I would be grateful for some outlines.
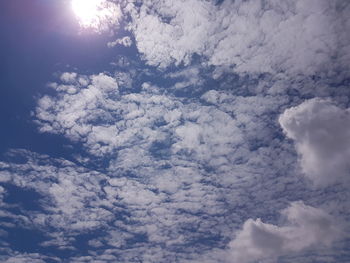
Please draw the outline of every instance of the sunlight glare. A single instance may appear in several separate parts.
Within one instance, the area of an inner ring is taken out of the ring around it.
[[[120,18],[121,12],[119,6],[110,1],[104,0],[71,0],[72,9],[76,16],[78,20],[81,27],[85,28],[89,28],[98,32],[101,32],[108,29],[112,25],[118,24],[119,16]]]
[[[83,26],[87,27],[94,24],[94,23],[98,22],[99,18],[99,14],[102,8],[101,3],[102,5],[102,0],[72,0],[72,7],[74,12],[80,21]]]

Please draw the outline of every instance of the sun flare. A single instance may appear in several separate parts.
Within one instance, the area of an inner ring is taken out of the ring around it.
[[[99,20],[99,14],[101,7],[102,0],[72,0],[72,7],[75,14],[83,26],[87,26],[91,25],[95,23]]]
[[[104,27],[108,26],[108,24],[117,23],[120,13],[119,7],[112,3],[108,1],[104,0],[72,0],[71,2],[72,8],[80,24],[84,28],[90,28],[98,30],[103,30]]]

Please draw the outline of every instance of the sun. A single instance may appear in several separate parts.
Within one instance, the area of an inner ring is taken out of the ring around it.
[[[102,5],[103,1],[101,0],[72,0],[72,8],[74,12],[82,26],[86,27],[93,26],[95,25],[93,24],[99,23],[101,12],[103,10],[103,6]]]
[[[104,0],[71,0],[71,5],[74,12],[78,20],[81,27],[85,28],[89,28],[99,32],[106,30],[111,26],[117,24],[120,17],[121,13],[119,5],[117,5],[110,1]]]

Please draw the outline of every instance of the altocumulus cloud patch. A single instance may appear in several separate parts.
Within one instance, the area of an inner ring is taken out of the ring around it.
[[[51,79],[44,91],[35,95],[35,105],[31,109],[31,120],[38,134],[64,140],[66,150],[53,155],[33,149],[6,149],[0,164],[0,213],[1,261],[6,262],[224,262],[232,263],[277,262],[346,262],[350,261],[349,242],[349,131],[349,89],[350,5],[345,1],[213,1],[102,1],[112,19],[84,25],[77,35],[88,31],[103,42],[101,49],[111,51],[103,70],[98,66],[83,70],[71,65],[70,69],[63,67]]]

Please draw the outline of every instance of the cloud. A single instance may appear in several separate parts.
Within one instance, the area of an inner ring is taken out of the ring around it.
[[[72,140],[82,142],[89,152],[98,156],[112,155],[118,152],[118,158],[112,158],[110,163],[113,167],[132,168],[140,165],[149,166],[155,162],[157,151],[162,152],[163,157],[175,155],[181,155],[192,158],[202,164],[206,163],[218,167],[229,163],[230,154],[242,143],[243,137],[234,119],[228,114],[212,106],[206,106],[199,103],[188,103],[181,99],[174,96],[160,93],[159,88],[144,82],[140,93],[133,93],[129,91],[119,91],[118,80],[103,74],[89,76],[75,76],[75,82],[67,89],[65,84],[51,84],[59,96],[44,96],[39,100],[36,115],[40,131],[62,134]],[[88,83],[84,86],[80,84],[79,79],[89,79]],[[67,77],[65,72],[60,79]]]
[[[205,46],[204,40],[210,33],[214,33],[215,29],[209,20],[212,7],[210,3],[203,1],[192,0],[185,3],[181,2],[163,1],[157,1],[151,4],[147,3],[143,4],[137,14],[134,7],[130,3],[129,7],[132,11],[133,19],[132,28],[134,33],[137,46],[140,52],[144,54],[144,57],[150,65],[158,65],[161,67],[165,67],[174,62],[177,65],[181,63],[189,64],[192,54],[196,52],[200,53],[204,52]],[[166,20],[171,20],[171,23],[167,23]]]
[[[170,77],[168,78],[178,80],[173,87],[173,89],[178,90],[189,88],[192,92],[193,91],[198,87],[202,87],[204,83],[203,75],[202,77],[200,70],[200,67],[196,66],[191,66],[193,67],[186,67],[185,69],[178,71],[173,72],[166,74],[166,77]]]
[[[15,155],[27,161],[23,164],[9,163],[9,167],[1,170],[2,178],[1,183],[12,184],[22,189],[27,189],[35,192],[41,197],[40,200],[34,201],[44,211],[30,214],[30,210],[24,213],[22,218],[18,215],[23,221],[22,226],[33,228],[44,228],[52,227],[64,229],[67,231],[81,231],[98,228],[110,221],[113,217],[112,213],[103,206],[102,197],[98,197],[101,191],[101,182],[107,179],[102,174],[79,167],[68,161],[64,160],[58,160],[51,162],[50,158],[26,151],[14,151]],[[16,215],[9,216],[16,218]],[[41,162],[40,166],[37,162]]]
[[[214,253],[208,262],[218,262],[213,255],[222,258],[227,252],[219,250],[227,246],[233,232],[248,218],[271,216],[296,197],[311,200],[313,205],[319,200],[334,210],[344,204],[344,191],[338,190],[331,199],[339,201],[341,205],[335,207],[323,194],[308,190],[294,175],[295,156],[284,139],[275,136],[279,126],[271,116],[287,103],[285,96],[238,96],[229,91],[209,90],[200,98],[177,97],[161,88],[146,82],[140,85],[137,90],[119,84],[118,73],[114,76],[103,74],[89,76],[69,73],[70,77],[51,84],[53,94],[40,97],[35,113],[36,121],[41,132],[49,132],[65,136],[72,141],[81,143],[88,154],[83,166],[61,159],[55,159],[28,152],[15,151],[16,161],[0,163],[2,181],[33,190],[45,197],[40,203],[42,212],[22,212],[23,221],[18,221],[19,215],[11,215],[11,220],[19,225],[50,232],[40,244],[44,248],[74,251],[74,255],[69,260],[73,262],[95,261],[116,257],[122,262],[132,262],[136,257],[141,261],[158,262],[179,260],[193,262],[203,255]],[[90,249],[89,257],[78,257],[76,243],[82,235]],[[92,169],[101,159],[103,163],[97,172]],[[184,77],[182,74],[169,77]]]
[[[64,72],[49,87],[49,94],[39,97],[32,115],[40,133],[55,134],[54,138],[64,136],[77,154],[56,158],[23,150],[11,150],[0,164],[0,218],[0,233],[5,255],[0,260],[89,262],[224,262],[233,258],[240,263],[284,256],[304,262],[322,257],[319,247],[330,248],[341,236],[338,221],[349,218],[349,193],[347,185],[337,184],[331,190],[311,189],[295,175],[298,165],[293,143],[284,138],[277,120],[281,111],[311,94],[325,97],[333,94],[346,103],[349,91],[345,85],[330,85],[326,78],[342,79],[348,68],[349,36],[344,29],[349,25],[348,13],[350,6],[346,1],[336,0],[332,2],[324,0],[211,1],[191,0],[186,1],[156,0],[152,1],[120,1],[124,14],[130,18],[125,28],[134,36],[121,38],[107,44],[130,46],[133,38],[140,53],[130,55],[135,61],[121,55],[113,65],[119,71],[84,75],[77,72]],[[345,181],[348,171],[348,112],[325,100],[313,99],[284,112],[279,120],[285,132],[296,144],[304,171],[315,183],[326,184]],[[42,237],[27,254],[16,252],[16,241],[9,235],[15,230],[23,229]],[[18,193],[30,193],[40,198],[29,198],[32,205],[12,204],[10,186],[16,187]],[[97,29],[105,30],[119,23],[120,13],[116,17]],[[278,212],[291,202],[290,207],[281,211],[283,216],[278,222]],[[60,255],[61,259],[45,258],[45,255]],[[337,256],[331,255],[329,259],[337,262]],[[343,263],[350,253],[344,252]],[[333,171],[337,173],[330,178],[328,173]],[[293,200],[305,200],[309,205]],[[254,218],[266,218],[269,223]],[[348,248],[349,241],[341,243]],[[41,254],[28,254],[34,251]]]
[[[292,2],[287,0],[279,1],[225,1],[221,4],[215,5],[214,1],[205,1],[193,0],[184,2],[160,1],[144,2],[139,9],[131,4],[124,11],[131,13],[132,21],[130,27],[135,35],[136,45],[148,64],[164,68],[173,63],[177,65],[182,63],[188,65],[195,54],[206,57],[209,65],[230,67],[234,65],[234,71],[241,74],[262,73],[278,73],[282,72],[294,76],[299,74],[328,76],[340,71],[349,72],[349,56],[350,38],[347,30],[350,26],[350,20],[348,16],[350,5],[345,1],[339,0],[331,2],[325,0],[319,1],[311,0],[305,1],[301,0]]]
[[[65,72],[63,73],[62,73],[60,78],[62,82],[69,84],[74,83],[77,77],[77,73],[73,72]]]
[[[30,229],[43,236],[45,240],[36,246],[43,248],[56,249],[63,251],[76,251],[77,238],[81,235],[97,232],[90,237],[96,242],[89,242],[89,236],[85,237],[87,243],[94,249],[97,244],[101,253],[90,260],[107,260],[117,255],[123,262],[127,262],[136,256],[144,260],[148,259],[154,262],[159,262],[164,258],[168,258],[171,262],[176,256],[184,257],[189,253],[199,253],[185,244],[191,244],[194,239],[200,240],[201,236],[217,235],[213,229],[220,232],[219,226],[214,226],[220,218],[216,215],[223,212],[223,205],[218,196],[218,190],[214,185],[201,183],[202,173],[194,167],[175,167],[171,169],[153,169],[153,178],[140,178],[129,176],[123,176],[122,172],[104,174],[81,167],[62,159],[54,159],[26,151],[18,150],[10,152],[15,160],[5,163],[1,163],[1,183],[15,185],[20,189],[26,189],[40,194],[41,198],[33,201],[39,205],[40,209],[34,210],[21,210],[14,214],[7,212],[6,218],[15,224],[12,227]],[[1,207],[0,214],[3,218],[6,207]],[[71,262],[80,262],[83,258],[77,259],[71,258]],[[105,246],[115,250],[111,253]],[[11,261],[18,257],[11,256]],[[0,227],[4,227],[5,223],[1,223]],[[192,232],[195,227],[198,232]],[[166,245],[166,249],[159,248]],[[204,243],[199,245],[206,247]],[[178,252],[172,252],[176,248]]]
[[[133,43],[130,37],[128,36],[126,36],[124,37],[111,42],[108,42],[107,45],[109,47],[113,47],[117,45],[122,45],[126,47],[130,47],[132,44]]]
[[[0,259],[5,263],[21,263],[26,262],[39,263],[43,263],[48,262],[45,260],[51,259],[49,260],[54,260],[54,262],[58,262],[60,261],[56,258],[51,258],[43,256],[38,253],[22,253],[24,254],[18,253],[13,253],[13,255],[9,256],[0,256]]]
[[[243,228],[237,235],[234,240],[230,242],[229,246],[232,252],[233,262],[255,262],[261,259],[276,259],[280,256],[295,253],[313,247],[331,246],[334,241],[338,240],[341,236],[341,230],[334,218],[321,209],[305,205],[302,201],[292,203],[289,207],[282,211],[282,215],[285,216],[287,221],[285,226],[278,226],[262,222],[260,219],[249,219],[244,223]]]
[[[302,169],[306,176],[312,180],[317,185],[327,185],[339,182],[349,181],[350,167],[349,161],[350,155],[350,114],[349,109],[343,109],[338,107],[332,101],[317,98],[308,100],[297,106],[288,109],[280,116],[279,121],[286,135],[294,141],[296,146],[297,151],[300,156],[300,161]]]

